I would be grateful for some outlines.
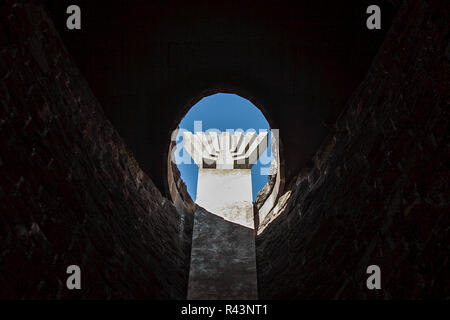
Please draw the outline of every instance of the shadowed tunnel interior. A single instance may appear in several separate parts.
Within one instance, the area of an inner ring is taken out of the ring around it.
[[[82,10],[82,30],[69,30],[65,26],[69,1],[5,0],[0,7],[0,299],[103,299],[126,298],[155,299],[185,299],[187,295],[195,207],[176,170],[168,161],[171,133],[189,108],[206,95],[218,92],[237,93],[260,108],[272,128],[280,129],[280,167],[283,187],[274,193],[273,180],[255,200],[255,245],[258,297],[262,299],[336,299],[449,298],[448,165],[448,114],[450,62],[448,35],[449,8],[444,1],[311,1],[277,2],[229,1],[225,2],[147,1],[77,1]],[[365,25],[367,4],[378,4],[382,11],[382,30],[368,30]],[[73,263],[83,270],[82,290],[66,290],[66,268]],[[382,269],[382,290],[366,290],[367,266],[375,264]]]

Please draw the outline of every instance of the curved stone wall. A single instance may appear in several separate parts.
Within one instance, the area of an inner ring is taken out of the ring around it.
[[[40,1],[6,0],[0,6],[0,298],[83,299],[125,298],[186,299],[193,218],[175,206],[186,203],[175,170],[165,192],[175,191],[184,201],[172,203],[161,194],[167,174],[167,143],[186,102],[212,90],[243,92],[261,108],[274,127],[281,130],[286,172],[286,189],[261,221],[256,243],[259,298],[378,298],[448,298],[449,217],[448,212],[448,109],[450,76],[448,33],[449,11],[445,1],[411,0],[403,3],[381,48],[377,49],[385,34],[368,35],[347,21],[341,25],[338,18],[356,14],[365,4],[361,1],[350,9],[340,8],[338,1],[321,11],[322,18],[286,19],[293,10],[260,8],[246,20],[238,17],[233,3],[218,4],[192,11],[181,3],[173,13],[164,9],[149,11],[150,20],[141,7],[118,8],[111,4],[111,12],[121,12],[113,30],[96,26],[94,35],[67,34],[57,16],[53,26]],[[83,291],[68,291],[65,285],[67,265],[81,266]],[[382,274],[382,290],[368,291],[365,285],[367,265],[379,264]],[[116,43],[132,36],[136,30],[146,33],[148,42]],[[106,23],[111,18],[86,16],[87,25]],[[68,1],[62,0],[45,7],[53,14]],[[179,14],[198,18],[187,28]],[[136,17],[128,27],[121,19],[132,14]],[[315,30],[304,27],[316,21],[325,23]],[[88,60],[81,56],[86,48],[92,51]],[[214,14],[218,19],[200,19],[204,14]],[[321,8],[321,1],[315,1],[310,8]],[[375,52],[379,53],[366,73]],[[225,27],[222,21],[235,21]],[[297,2],[300,9],[308,2]]]

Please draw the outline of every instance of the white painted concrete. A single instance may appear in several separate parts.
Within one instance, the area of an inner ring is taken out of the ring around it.
[[[199,169],[198,178],[196,203],[208,211],[223,218],[228,221],[239,224],[248,228],[254,229],[254,222],[252,196],[252,192],[251,169]]]

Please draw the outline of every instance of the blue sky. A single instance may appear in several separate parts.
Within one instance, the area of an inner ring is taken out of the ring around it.
[[[226,129],[241,129],[245,131],[249,129],[254,129],[257,133],[261,130],[266,130],[270,133],[269,125],[261,111],[248,100],[234,94],[230,94],[218,93],[204,98],[191,108],[179,124],[179,128],[194,132],[194,121],[201,121],[202,128],[201,131],[205,131],[212,128],[222,131],[226,131]],[[267,183],[267,175],[262,174],[265,168],[269,168],[272,157],[270,147],[270,135],[269,138],[269,147],[265,154],[271,158],[264,165],[259,160],[252,168],[252,191],[254,200],[257,193]],[[191,164],[178,164],[181,175],[187,186],[188,192],[195,202],[196,196],[198,168],[191,159]],[[176,153],[181,156],[186,152],[182,147],[182,130],[180,130],[177,139],[177,148]]]

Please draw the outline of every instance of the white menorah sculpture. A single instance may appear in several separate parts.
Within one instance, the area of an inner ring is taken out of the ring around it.
[[[268,132],[263,132],[258,134],[254,131],[245,133],[241,132],[236,132],[232,134],[228,132],[223,132],[219,133],[213,132],[207,134],[203,132],[197,132],[195,135],[188,131],[183,133],[183,145],[185,149],[190,155],[199,168],[232,169],[251,169],[252,165],[255,164],[259,157],[265,150],[268,144]]]
[[[198,206],[195,212],[190,271],[188,290],[188,299],[257,299],[256,266],[254,236],[254,218],[252,196],[251,168],[268,146],[268,132],[258,133],[254,132],[243,133],[239,132],[231,134],[227,132],[218,133],[190,132],[183,132],[183,146],[199,168],[197,186],[197,194],[195,202]]]

